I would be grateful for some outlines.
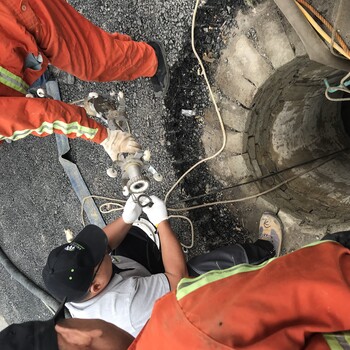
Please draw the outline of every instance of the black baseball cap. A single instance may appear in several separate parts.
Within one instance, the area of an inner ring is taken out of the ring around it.
[[[42,274],[45,285],[48,290],[56,299],[61,301],[65,299],[69,302],[72,301],[81,301],[87,294],[94,277],[94,271],[104,257],[108,246],[108,239],[104,231],[97,226],[93,225],[88,225],[81,231],[71,243],[65,244],[58,247],[51,251],[48,258]]]
[[[45,321],[31,321],[19,324],[12,324],[0,332],[0,350],[59,350],[57,340],[57,334],[55,330],[55,325],[60,319],[64,319],[64,301],[60,306],[55,315],[52,319]]]

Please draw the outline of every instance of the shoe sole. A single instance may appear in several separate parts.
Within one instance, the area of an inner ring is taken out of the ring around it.
[[[280,256],[282,241],[284,233],[284,227],[282,222],[277,215],[271,212],[270,212],[267,211],[262,214],[262,218],[265,215],[277,220],[278,224],[279,223],[281,230],[281,235],[277,235],[279,234],[275,231],[277,236],[279,237],[278,253],[277,251],[276,253],[276,257]]]

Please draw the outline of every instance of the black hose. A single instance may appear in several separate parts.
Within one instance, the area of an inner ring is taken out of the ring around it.
[[[169,206],[175,206],[179,204],[189,202],[187,201],[192,201],[203,198],[213,195],[242,186],[249,184],[258,182],[270,177],[280,174],[287,171],[292,170],[301,166],[303,166],[316,161],[322,159],[329,157],[333,155],[337,155],[343,152],[350,150],[350,148],[349,147],[333,152],[329,154],[318,157],[289,167],[275,172],[270,173],[254,179],[244,182],[225,187],[217,190],[214,190],[208,193],[188,198],[182,199],[174,203],[169,204]]]
[[[25,288],[38,298],[48,307],[54,312],[57,310],[60,304],[50,295],[21,272],[12,262],[7,256],[4,252],[0,246],[0,262],[13,279],[14,279],[18,282]]]

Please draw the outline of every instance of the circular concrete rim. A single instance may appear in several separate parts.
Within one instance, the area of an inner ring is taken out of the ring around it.
[[[340,151],[350,146],[350,139],[344,129],[341,112],[341,103],[328,101],[324,95],[325,86],[323,81],[326,77],[331,84],[336,85],[345,73],[316,63],[309,60],[298,37],[288,23],[278,13],[273,1],[268,0],[257,6],[251,12],[237,15],[237,27],[233,31],[232,37],[221,57],[216,76],[217,94],[227,133],[227,145],[223,153],[209,166],[213,175],[225,185],[230,185],[281,170]],[[249,203],[235,204],[235,207],[250,208],[252,225],[247,229],[256,231],[260,215],[266,209],[276,212],[284,222],[287,237],[285,246],[288,251],[322,237],[325,233],[349,229],[350,225],[350,176],[349,152],[340,152],[336,157],[312,171],[272,192]],[[214,111],[207,112],[205,131],[202,139],[207,154],[210,155],[220,148],[221,139],[217,137],[219,130]],[[268,180],[242,189],[241,196],[261,192],[317,164],[316,162],[284,173]],[[249,214],[245,217],[243,209],[243,220],[249,221]]]

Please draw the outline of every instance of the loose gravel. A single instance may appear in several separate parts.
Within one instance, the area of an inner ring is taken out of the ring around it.
[[[128,34],[135,40],[161,40],[167,50],[172,79],[170,90],[166,98],[155,98],[149,79],[139,79],[133,82],[89,83],[68,77],[56,70],[63,100],[67,102],[83,98],[91,91],[106,94],[123,91],[126,99],[127,113],[132,132],[145,149],[149,149],[152,157],[151,163],[165,179],[160,183],[152,182],[150,191],[162,198],[181,174],[190,166],[205,156],[200,140],[203,122],[203,112],[210,103],[205,85],[201,77],[197,74],[198,66],[191,49],[190,38],[191,19],[194,2],[189,0],[153,1],[127,0],[114,1],[90,0],[70,0],[72,5],[95,24],[110,32],[115,31]],[[50,249],[65,242],[64,229],[71,229],[75,234],[83,228],[80,222],[80,205],[58,160],[54,136],[43,138],[30,137],[14,143],[1,145],[0,228],[0,245],[13,262],[28,276],[42,287],[41,271]],[[199,10],[196,31],[196,45],[201,56],[207,58],[205,64],[211,80],[221,50],[224,46],[231,27],[235,25],[234,16],[238,8],[243,7],[243,1],[218,1],[203,1]],[[221,245],[246,241],[249,237],[239,224],[237,218],[224,206],[188,212],[194,223],[196,236],[194,248],[187,253],[188,258]],[[76,162],[92,194],[122,199],[120,179],[110,179],[105,172],[111,163],[101,147],[82,140],[70,140],[71,148],[70,157]],[[0,312],[9,323],[48,318],[50,314],[41,302],[10,277],[0,265]],[[203,165],[188,176],[169,198],[169,206],[173,205],[185,198],[201,194],[220,187]],[[175,220],[172,223],[181,240],[187,244],[190,240],[189,228],[186,222]],[[111,222],[119,213],[103,215],[106,222]],[[104,202],[97,200],[97,205]]]

